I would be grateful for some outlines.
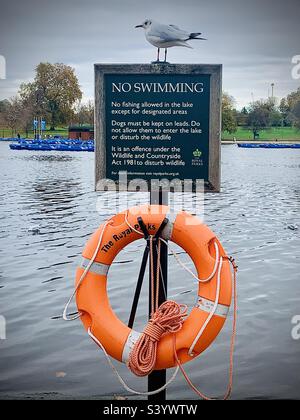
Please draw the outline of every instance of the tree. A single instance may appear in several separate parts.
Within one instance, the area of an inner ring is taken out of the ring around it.
[[[22,105],[20,99],[17,97],[15,97],[10,100],[8,105],[4,113],[4,120],[6,124],[11,130],[11,133],[13,137],[15,131],[19,128],[20,118],[22,109]]]
[[[5,100],[0,101],[0,124],[1,126],[5,126],[6,124],[6,113],[10,104],[8,100],[5,99]]]
[[[300,117],[299,113],[300,105],[300,87],[296,90],[298,91],[293,92],[287,96],[288,97],[282,99],[280,105],[280,110],[283,116],[284,124],[289,126],[293,125],[299,128],[300,128]]]
[[[4,113],[9,105],[9,102],[6,98],[5,100],[1,100],[0,103],[0,113]]]
[[[292,109],[292,114],[294,117],[294,124],[299,130],[300,128],[300,101],[297,101],[294,105]]]
[[[280,103],[279,109],[281,113],[283,121],[283,125],[286,126],[291,126],[292,124],[292,122],[290,118],[290,113],[291,111],[288,103],[286,98],[282,98],[281,102]]]
[[[273,127],[281,127],[283,124],[283,117],[280,111],[276,108],[274,108],[270,113],[270,125]]]
[[[235,103],[234,98],[226,93],[223,93],[222,100],[222,131],[226,131],[230,133],[232,133],[236,132],[237,126],[236,112],[234,106]]]
[[[94,123],[94,106],[92,101],[90,101],[86,104],[81,104],[80,102],[75,110],[74,120],[74,124],[75,123],[79,125],[86,125],[84,124],[93,125]]]
[[[251,104],[249,108],[248,119],[247,123],[250,128],[251,126],[254,136],[254,140],[257,135],[259,130],[266,128],[271,126],[273,121],[275,123],[276,119],[278,119],[278,112],[274,98],[268,98],[270,99],[256,101]]]
[[[51,130],[54,130],[56,125],[68,123],[74,115],[73,107],[76,102],[82,98],[82,93],[78,81],[73,68],[61,63],[52,64],[48,63],[40,63],[36,68],[36,73],[34,82],[22,84],[20,88],[20,96],[24,102],[32,104],[35,116],[42,116],[47,119],[50,119]]]
[[[0,104],[0,120],[3,125],[11,129],[12,137],[17,130],[26,130],[28,136],[28,130],[32,127],[33,111],[31,107],[26,105],[21,98],[16,96],[12,98],[8,101],[5,101],[5,108]]]
[[[247,126],[248,120],[248,111],[246,107],[243,107],[241,111],[237,111],[236,117],[237,121],[237,125],[239,126],[243,126],[243,127]]]
[[[19,120],[20,118],[19,128],[20,128],[26,132],[26,137],[28,137],[28,131],[32,129],[33,125],[33,121],[35,114],[32,104],[25,104],[22,100],[22,109],[20,113]]]

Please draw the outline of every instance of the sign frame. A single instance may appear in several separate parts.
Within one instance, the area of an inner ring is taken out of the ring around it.
[[[94,64],[95,80],[95,187],[96,191],[103,191],[102,187],[99,188],[99,181],[107,178],[106,169],[106,109],[105,86],[105,76],[117,74],[174,75],[210,75],[210,98],[209,121],[209,151],[208,174],[208,182],[205,182],[205,192],[220,192],[221,128],[221,111],[222,89],[222,64],[171,64],[163,63],[143,64]],[[112,189],[109,182],[106,186],[106,190]],[[118,190],[117,184],[113,190]]]

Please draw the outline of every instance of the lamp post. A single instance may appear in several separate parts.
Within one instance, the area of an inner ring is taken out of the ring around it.
[[[275,84],[273,83],[271,83],[271,87],[272,91],[271,97],[273,100],[274,96],[274,88]]]

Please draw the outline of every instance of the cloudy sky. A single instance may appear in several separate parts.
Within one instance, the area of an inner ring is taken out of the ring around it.
[[[145,41],[143,30],[133,28],[147,17],[166,23],[172,23],[192,32],[200,31],[209,40],[205,42],[194,41],[194,49],[172,48],[169,52],[168,58],[171,63],[220,63],[224,64],[223,88],[236,98],[237,106],[241,107],[253,99],[267,98],[271,83],[275,83],[275,96],[282,97],[300,85],[300,80],[295,80],[291,77],[292,57],[300,54],[300,0],[105,0],[0,0],[0,54],[6,58],[6,80],[0,80],[0,100],[15,95],[21,82],[31,80],[34,75],[34,67],[42,61],[67,63],[75,68],[86,100],[93,99],[93,63],[148,63],[156,58],[156,50]]]

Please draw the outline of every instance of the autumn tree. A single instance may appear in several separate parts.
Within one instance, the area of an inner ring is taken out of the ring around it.
[[[300,87],[296,90],[298,91],[293,92],[287,96],[288,97],[282,99],[280,105],[280,110],[283,116],[285,126],[289,126],[293,125],[299,128],[300,128]]]
[[[255,138],[259,130],[265,129],[274,126],[280,126],[282,123],[282,117],[276,105],[274,98],[270,98],[266,100],[259,100],[252,103],[251,104],[248,111],[248,126],[251,127]]]
[[[294,118],[294,126],[300,129],[300,101],[297,101],[294,105],[292,109],[292,114]]]
[[[5,125],[11,129],[12,137],[15,131],[20,128],[21,123],[22,119],[22,101],[17,97],[12,97],[8,102],[3,113],[3,119],[5,123]]]
[[[79,125],[85,125],[83,124],[93,125],[94,123],[94,106],[92,101],[89,101],[85,104],[79,103],[74,112],[74,120],[73,118],[74,123],[78,124]]]
[[[74,114],[73,108],[75,103],[82,98],[82,93],[78,81],[73,68],[61,63],[52,64],[48,63],[40,63],[36,68],[36,73],[34,82],[22,84],[20,88],[20,95],[24,103],[31,104],[34,110],[35,116],[42,116],[50,121],[50,129],[54,130],[56,125],[67,123],[70,121]]]
[[[9,106],[9,101],[6,99],[0,101],[0,125],[2,126],[6,126],[6,112]]]
[[[237,125],[239,126],[246,127],[248,122],[248,111],[246,107],[243,107],[241,110],[236,112]]]
[[[4,111],[5,113],[5,111],[9,105],[9,101],[6,99],[2,100],[0,102],[0,113],[1,115]]]
[[[237,124],[235,106],[234,108],[235,103],[234,98],[228,94],[227,93],[223,93],[222,100],[222,131],[226,131],[230,133],[232,133],[236,132],[237,128]]]

